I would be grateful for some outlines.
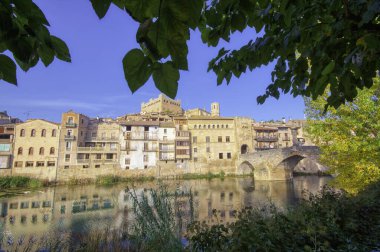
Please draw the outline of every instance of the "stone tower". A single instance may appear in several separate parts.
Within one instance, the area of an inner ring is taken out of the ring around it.
[[[211,116],[215,116],[216,117],[220,116],[220,106],[218,102],[213,102],[211,105]]]

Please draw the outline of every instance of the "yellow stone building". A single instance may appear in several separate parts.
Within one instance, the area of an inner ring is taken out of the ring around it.
[[[34,177],[51,181],[55,180],[57,175],[58,155],[59,145],[60,125],[49,121],[38,119],[33,120],[29,120],[23,123],[17,124],[15,128],[14,149],[13,170],[11,175],[22,175]]]
[[[158,98],[154,99],[150,99],[147,103],[142,103],[141,106],[141,112],[144,113],[154,113],[171,114],[176,115],[174,114],[180,115],[184,112],[183,111],[181,107],[181,101],[179,100],[173,100],[162,94],[160,94]]]

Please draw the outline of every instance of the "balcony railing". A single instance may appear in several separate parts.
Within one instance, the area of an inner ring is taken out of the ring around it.
[[[80,152],[117,152],[117,148],[103,147],[78,147],[77,151]]]
[[[267,150],[276,149],[279,147],[277,146],[270,147],[268,146],[257,146],[254,148],[258,151]]]
[[[126,135],[125,138],[127,140],[150,140],[154,141],[158,140],[158,139],[157,135]]]
[[[175,148],[160,148],[159,151],[162,152],[174,152],[175,150]]]
[[[174,155],[173,157],[169,156],[161,156],[158,158],[162,161],[164,161],[175,160],[175,159]]]
[[[76,137],[72,135],[65,135],[64,138],[65,140],[72,141],[76,140]]]
[[[76,128],[77,126],[77,124],[72,122],[66,122],[66,128]]]
[[[278,141],[278,136],[257,136],[256,135],[255,140],[258,141],[273,142]]]
[[[116,137],[105,137],[99,136],[97,137],[88,137],[87,136],[86,141],[99,142],[117,142],[120,140]]]

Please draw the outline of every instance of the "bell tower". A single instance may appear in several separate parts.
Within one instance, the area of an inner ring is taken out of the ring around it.
[[[213,102],[211,105],[211,116],[219,117],[220,115],[220,106],[218,102]]]

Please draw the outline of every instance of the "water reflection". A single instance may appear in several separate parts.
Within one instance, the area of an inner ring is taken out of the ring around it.
[[[89,225],[99,226],[103,224],[118,227],[126,223],[130,223],[133,219],[132,208],[133,203],[130,194],[130,190],[124,185],[118,185],[111,187],[97,187],[93,185],[83,186],[47,188],[41,191],[26,194],[9,198],[0,199],[0,228],[0,232],[15,236],[44,234],[52,229],[59,230],[70,230],[76,232],[81,232]],[[280,181],[272,182],[255,182],[250,178],[227,178],[223,180],[215,179],[209,180],[169,181],[165,183],[171,191],[176,190],[186,196],[192,190],[194,197],[195,218],[210,223],[215,221],[212,217],[214,208],[219,212],[219,220],[227,223],[235,220],[235,211],[250,206],[260,206],[270,201],[280,208],[285,208],[296,203],[302,196],[303,189],[315,192],[328,182],[329,178],[308,176],[306,177],[297,177],[291,182]],[[157,188],[157,184],[151,182],[137,185],[133,188],[137,195],[148,194],[149,188]],[[187,197],[180,198],[183,211],[188,211],[190,207]]]

